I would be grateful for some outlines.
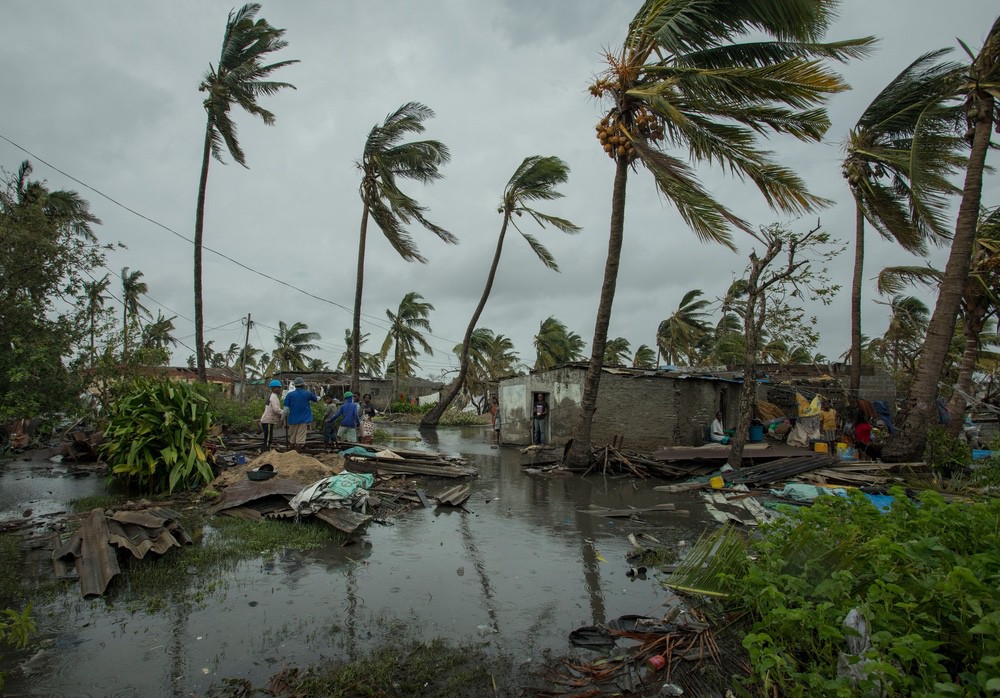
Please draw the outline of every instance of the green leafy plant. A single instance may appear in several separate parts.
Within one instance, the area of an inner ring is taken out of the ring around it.
[[[751,542],[751,562],[731,587],[736,605],[751,612],[753,624],[744,641],[754,673],[747,688],[763,695],[812,696],[870,695],[984,695],[1000,688],[1000,501],[950,503],[934,492],[924,492],[917,502],[909,500],[903,490],[896,487],[890,512],[882,514],[858,492],[849,499],[831,496],[818,498],[812,506],[763,529],[763,536]],[[836,673],[839,655],[847,650],[847,638],[857,633],[844,627],[844,618],[856,607],[870,628],[871,647],[862,656],[867,677],[854,687]]]
[[[213,473],[203,445],[209,437],[213,421],[208,398],[198,393],[189,383],[138,379],[133,383],[132,388],[111,406],[102,452],[109,465],[110,477],[150,492],[173,491],[178,487],[192,488],[212,481]]]
[[[972,454],[968,444],[955,436],[951,436],[944,427],[936,426],[928,430],[924,459],[928,466],[936,473],[943,475],[950,475],[956,468],[964,468],[970,465],[972,461]]]
[[[37,629],[31,616],[31,605],[29,604],[23,611],[19,613],[9,608],[0,611],[0,640],[3,644],[21,649],[27,645],[29,637]],[[4,674],[0,671],[0,691],[4,686]]]
[[[207,394],[215,426],[220,426],[225,433],[255,433],[260,430],[259,421],[264,409],[264,398],[254,398],[245,401],[240,399],[227,396],[216,390],[209,390]]]

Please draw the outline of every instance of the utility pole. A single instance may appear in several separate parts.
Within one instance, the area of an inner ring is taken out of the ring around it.
[[[252,324],[251,317],[251,313],[248,312],[246,320],[246,327],[247,325],[245,343],[240,363],[241,363],[241,398],[244,402],[246,399],[245,387],[246,377],[246,361],[249,344],[249,335]]]

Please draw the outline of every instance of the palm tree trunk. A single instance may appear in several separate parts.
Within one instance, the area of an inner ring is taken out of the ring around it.
[[[205,200],[211,152],[211,122],[208,123],[206,130],[197,202],[194,243],[194,287],[196,364],[198,379],[201,383],[207,383],[204,348],[204,324],[202,275],[203,277],[202,256],[205,207]]]
[[[591,358],[586,374],[579,418],[574,430],[572,446],[566,458],[567,464],[578,467],[588,466],[591,458],[591,437],[593,417],[595,413],[608,330],[616,287],[623,238],[628,166],[626,157],[618,157],[613,190],[608,252],[595,326]]]
[[[984,303],[974,303],[974,307],[970,307],[966,309],[964,320],[964,332],[965,346],[960,362],[956,387],[948,404],[948,411],[951,419],[947,427],[948,433],[956,437],[962,430],[965,414],[968,405],[965,395],[972,395],[972,381],[978,357],[980,347],[979,336],[985,324],[987,308]]]
[[[90,367],[93,368],[95,364],[96,357],[95,338],[95,315],[92,309],[90,315]]]
[[[394,342],[394,395],[399,396],[400,379],[399,350],[398,337]]]
[[[862,208],[856,201],[856,228],[855,259],[852,285],[851,308],[851,336],[850,359],[849,393],[853,400],[859,398],[861,370],[861,343],[862,339],[861,324],[861,317],[863,276],[865,219]]]
[[[467,375],[469,366],[469,353],[471,338],[489,297],[495,278],[501,256],[504,241],[509,221],[509,213],[504,216],[503,224],[496,245],[495,252],[484,289],[479,302],[468,325],[463,341],[458,375],[447,391],[442,394],[437,405],[423,417],[420,423],[421,428],[436,427],[443,414],[459,392]],[[484,396],[484,406],[487,398]]]
[[[364,204],[359,239],[356,291],[352,328],[351,369],[351,392],[358,392],[360,388],[360,350],[361,336],[360,323],[364,278],[366,239],[369,210],[367,200]]]
[[[938,394],[938,385],[952,338],[963,293],[970,268],[980,206],[985,158],[990,145],[995,100],[988,92],[977,92],[976,114],[972,143],[957,222],[949,256],[934,312],[930,320],[917,371],[904,407],[899,429],[883,450],[883,458],[887,461],[916,461],[922,456],[929,427],[934,421],[935,400]]]

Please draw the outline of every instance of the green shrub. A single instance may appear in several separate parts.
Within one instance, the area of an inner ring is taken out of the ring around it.
[[[109,422],[101,448],[110,469],[110,477],[150,492],[173,491],[178,487],[193,488],[212,481],[213,473],[203,446],[209,436],[213,421],[208,399],[187,383],[138,379],[125,394],[111,405]]]
[[[424,414],[430,411],[438,403],[418,404],[411,404],[407,402],[398,401],[392,403],[389,408],[389,412],[393,413],[416,414]]]
[[[972,461],[971,448],[966,442],[956,436],[951,436],[943,426],[933,426],[928,431],[924,457],[925,462],[936,474],[948,476],[957,468],[963,468],[969,466]]]
[[[883,515],[858,492],[852,498],[820,497],[812,506],[762,529],[764,536],[752,544],[753,561],[732,587],[741,606],[750,609],[754,622],[743,643],[750,654],[752,692],[763,695],[812,696],[877,695],[984,695],[1000,688],[1000,501],[948,503],[935,492],[925,492],[918,502],[909,501],[901,488],[895,488],[891,511]],[[855,688],[836,675],[839,652],[847,652],[845,618],[852,608],[858,608],[870,627],[872,647],[865,655],[868,678]]]
[[[253,398],[246,401],[224,395],[219,390],[211,390],[206,393],[212,414],[214,424],[222,428],[225,433],[255,433],[259,431],[259,421],[264,409],[264,398]]]
[[[480,425],[489,423],[489,416],[479,415],[474,412],[468,412],[450,409],[444,412],[439,421],[439,426],[465,426]]]

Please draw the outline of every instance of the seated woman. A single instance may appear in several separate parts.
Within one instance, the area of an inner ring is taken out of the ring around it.
[[[729,436],[723,426],[721,411],[716,413],[716,415],[711,425],[709,433],[709,440],[713,442],[725,444],[729,442]]]
[[[882,447],[872,442],[872,429],[870,424],[864,417],[859,415],[855,423],[854,430],[854,441],[860,457],[862,454],[869,459],[877,459],[881,457]]]

